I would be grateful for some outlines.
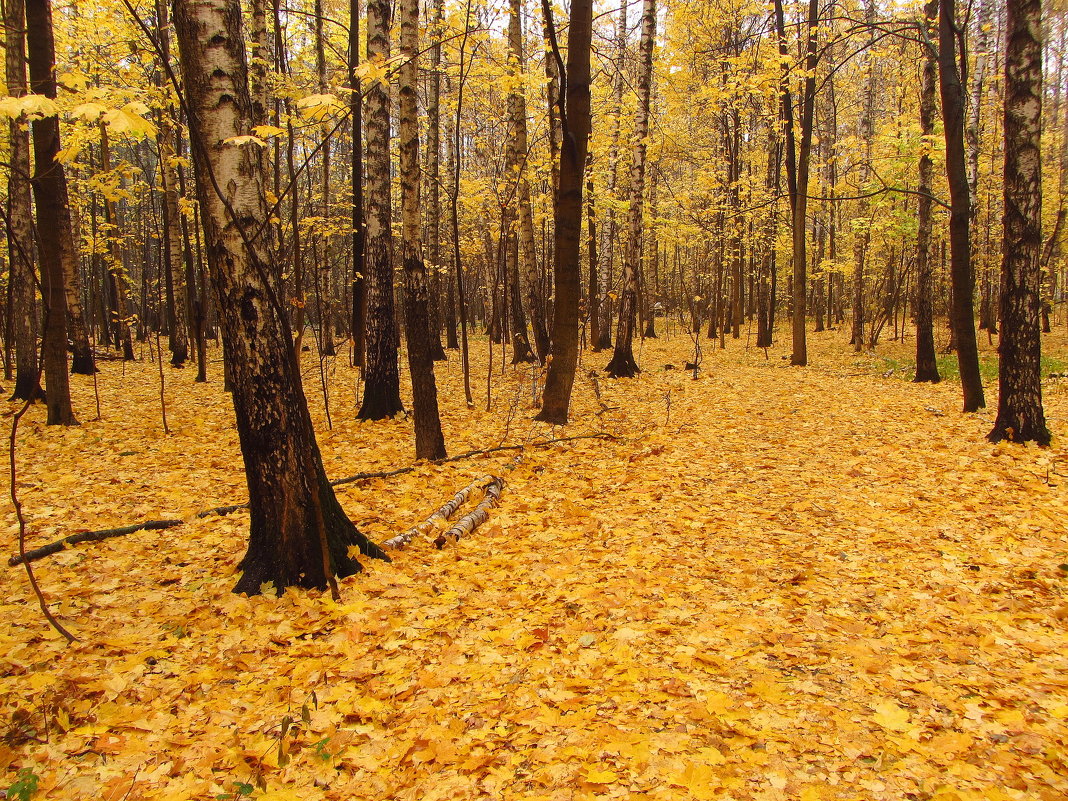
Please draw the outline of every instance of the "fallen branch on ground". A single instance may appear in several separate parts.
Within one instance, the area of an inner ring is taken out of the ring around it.
[[[14,555],[7,560],[10,566],[36,561],[64,550],[70,545],[86,542],[96,542],[145,530],[162,530],[182,525],[186,520],[176,519],[146,521],[116,528],[77,533],[28,551],[23,555]],[[503,451],[521,451],[529,447],[543,447],[566,442],[588,439],[617,439],[606,432],[592,434],[571,436],[524,444],[498,446],[486,449],[469,451],[439,460],[435,460],[430,464],[442,464]],[[377,478],[387,478],[414,471],[423,465],[417,464],[391,470],[362,473],[331,481],[331,487]],[[248,508],[248,503],[217,507],[197,512],[193,517],[199,519],[215,515],[225,515]]]
[[[470,512],[462,517],[448,530],[439,535],[434,542],[435,546],[440,549],[450,540],[457,541],[464,536],[469,536],[476,528],[487,520],[489,509],[496,504],[504,487],[504,479],[499,477],[493,477],[492,481],[485,487],[486,493],[481,502]]]
[[[441,525],[452,518],[460,506],[466,503],[472,493],[478,489],[485,489],[490,483],[500,480],[493,476],[486,475],[472,482],[466,487],[458,492],[447,502],[425,520],[401,534],[396,535],[383,543],[384,547],[402,549],[418,536],[426,535],[437,526]]]

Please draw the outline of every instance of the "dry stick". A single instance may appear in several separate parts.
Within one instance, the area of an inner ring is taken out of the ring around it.
[[[32,588],[44,616],[51,626],[70,643],[77,639],[54,617],[40,588],[26,555],[25,545],[26,525],[21,502],[17,495],[16,484],[17,473],[15,457],[18,425],[22,417],[33,402],[32,392],[31,397],[24,402],[22,406],[13,416],[9,443],[9,467],[10,495],[16,514],[19,526],[19,533],[18,537],[19,553]],[[39,386],[42,370],[39,364],[34,386]],[[40,362],[43,366],[43,352]]]
[[[186,521],[181,519],[164,519],[147,521],[109,529],[77,533],[28,551],[20,544],[20,553],[9,558],[8,565],[13,566],[38,560],[66,549],[67,546],[79,543],[100,541],[144,530],[162,530],[182,525]],[[543,447],[571,441],[590,439],[600,439],[617,440],[615,436],[606,432],[599,432],[594,434],[578,435],[518,445],[503,445],[481,450],[473,450],[429,463],[442,464],[503,451],[521,451],[528,447]],[[414,471],[421,466],[417,464],[385,471],[362,473],[331,481],[331,487],[377,478],[388,478]],[[216,507],[198,512],[192,517],[200,519],[215,515],[225,515],[248,508],[248,503]]]
[[[447,531],[439,535],[434,542],[435,546],[440,549],[451,539],[455,542],[464,536],[468,536],[480,525],[488,519],[489,509],[496,504],[504,487],[504,478],[494,476],[492,482],[486,486],[486,495],[474,510],[463,516]]]
[[[486,475],[472,482],[466,487],[458,492],[447,502],[425,520],[401,534],[396,535],[383,543],[383,547],[401,549],[410,543],[417,536],[428,534],[438,523],[451,519],[459,507],[466,503],[471,494],[477,489],[486,487],[488,483],[495,481],[497,477]]]

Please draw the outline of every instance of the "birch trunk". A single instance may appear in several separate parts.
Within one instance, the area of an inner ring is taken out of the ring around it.
[[[1052,439],[1045,420],[1042,403],[1040,314],[1041,190],[1042,33],[1040,0],[1008,0],[1004,122],[1005,144],[1004,189],[1005,218],[1000,305],[1001,322],[998,413],[989,440],[1032,441],[1047,447]]]
[[[253,118],[241,24],[241,9],[237,0],[176,0],[174,18],[187,97],[207,252],[233,380],[233,400],[249,492],[251,518],[249,544],[235,593],[281,592],[286,586],[322,587],[361,568],[348,553],[350,545],[373,557],[389,558],[353,526],[339,505],[325,474],[300,379],[280,277],[266,230],[268,216],[263,153],[255,144],[234,145],[227,140],[250,134]]]
[[[398,110],[399,136],[399,165],[402,199],[402,229],[401,250],[405,281],[405,320],[408,360],[412,380],[416,459],[444,459],[446,453],[439,415],[429,320],[429,288],[420,239],[420,176],[417,108],[419,0],[399,0],[401,66],[399,70]]]
[[[613,74],[612,105],[610,115],[610,145],[608,159],[608,178],[607,195],[611,200],[615,200],[618,185],[620,124],[624,80],[628,3],[621,3],[616,31],[615,69]],[[607,220],[606,258],[601,259],[598,283],[602,294],[598,310],[600,314],[599,336],[594,343],[594,350],[604,350],[612,347],[611,321],[612,317],[612,304],[610,295],[613,277],[618,229],[618,225],[614,203],[608,207]]]
[[[916,367],[915,382],[940,382],[940,377],[937,366],[933,329],[933,267],[930,249],[932,226],[932,194],[933,163],[930,157],[936,109],[936,63],[932,43],[927,31],[933,27],[937,14],[938,0],[928,0],[924,8],[926,28],[924,38],[926,55],[923,66],[920,102],[920,118],[923,143],[919,165],[918,192],[917,277],[915,317],[916,321]]]
[[[30,179],[29,134],[25,115],[9,121],[10,158],[11,164],[8,174],[8,246],[12,299],[12,328],[15,352],[15,385],[11,400],[34,400],[44,396],[39,384],[39,368],[37,354],[38,321],[37,317],[32,226],[32,196]],[[25,0],[7,0],[5,12],[5,58],[7,90],[14,98],[26,95],[25,39]]]
[[[628,226],[619,313],[613,358],[605,369],[611,377],[632,377],[639,372],[633,353],[633,341],[638,301],[647,142],[652,75],[652,58],[656,28],[656,0],[644,0],[637,89],[638,99],[635,122],[631,172],[630,199],[628,214]]]
[[[393,416],[403,410],[399,389],[397,330],[394,305],[394,248],[391,230],[390,163],[389,143],[390,129],[390,98],[388,85],[378,80],[366,93],[366,209],[365,268],[367,323],[365,335],[365,365],[363,402],[357,416],[361,419],[380,419]],[[367,4],[368,59],[375,62],[384,62],[390,58],[389,26],[390,22],[390,0],[370,0]]]
[[[531,193],[528,177],[528,131],[524,83],[525,67],[521,21],[522,0],[510,0],[509,32],[509,56],[512,68],[512,86],[508,99],[510,122],[510,137],[514,144],[517,199],[518,267],[538,360],[544,364],[549,348],[549,338],[544,317],[544,306],[540,290],[540,279],[534,235]],[[514,354],[520,353],[517,347]],[[514,355],[513,362],[519,358]]]

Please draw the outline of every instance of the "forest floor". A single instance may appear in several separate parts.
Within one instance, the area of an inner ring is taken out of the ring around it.
[[[706,340],[698,379],[682,368],[694,345],[677,331],[642,345],[643,372],[633,380],[590,379],[609,356],[586,352],[575,388],[573,423],[564,429],[531,422],[537,369],[495,367],[492,410],[486,411],[486,340],[474,343],[475,409],[466,409],[456,354],[437,369],[449,453],[604,431],[615,439],[585,439],[501,452],[338,487],[344,508],[378,542],[406,530],[482,473],[504,474],[508,486],[488,525],[440,551],[424,540],[340,583],[341,603],[315,591],[249,599],[230,593],[247,538],[248,514],[192,519],[195,511],[245,500],[241,459],[217,362],[207,385],[194,384],[194,369],[165,369],[168,436],[161,429],[157,364],[105,362],[97,379],[102,419],[96,420],[93,379],[74,376],[79,428],[45,427],[42,408],[32,409],[18,429],[18,484],[33,547],[71,533],[160,518],[189,517],[186,525],[74,547],[34,564],[54,611],[79,639],[69,647],[42,621],[22,568],[5,567],[18,535],[10,502],[1,509],[6,549],[0,587],[0,786],[19,799],[397,799],[931,799],[1068,799],[1068,378],[1044,384],[1048,419],[1058,437],[1050,449],[988,444],[997,386],[988,382],[988,410],[962,415],[959,384],[913,385],[907,368],[913,340],[854,356],[842,330],[812,335],[810,368],[789,368],[783,344],[767,353],[730,339],[722,352]],[[305,381],[331,478],[412,464],[411,421],[355,422],[356,374],[341,355],[331,366],[331,428],[327,428],[315,354],[305,354]],[[1065,372],[1068,344],[1062,325],[1046,344],[1051,372]]]

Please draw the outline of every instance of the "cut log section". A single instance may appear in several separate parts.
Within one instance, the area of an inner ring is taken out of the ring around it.
[[[470,535],[474,530],[488,519],[490,509],[498,502],[505,483],[502,477],[492,477],[492,481],[485,486],[485,495],[481,502],[470,512],[461,517],[451,528],[438,536],[433,543],[439,550],[450,540],[457,541],[462,537]]]
[[[467,502],[473,492],[480,489],[485,489],[491,482],[498,480],[490,475],[484,475],[461,490],[425,520],[401,534],[396,535],[383,543],[383,547],[397,549],[401,549],[410,544],[415,537],[428,535],[434,528],[444,528],[444,523],[452,518],[460,507]]]

